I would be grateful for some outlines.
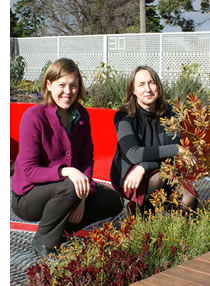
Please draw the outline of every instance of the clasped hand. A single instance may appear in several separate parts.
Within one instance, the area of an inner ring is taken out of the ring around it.
[[[186,151],[187,150],[183,147],[179,145],[177,146],[178,148],[179,153],[185,153],[182,156],[182,157],[184,160],[186,164],[190,164],[192,167],[196,165],[197,163],[196,157],[188,150],[187,154]]]
[[[65,176],[69,178],[72,182],[74,184],[75,190],[76,193],[79,198],[82,199],[87,197],[90,191],[90,185],[88,177],[82,173],[82,172],[77,169],[73,167],[64,167],[59,170],[60,177],[61,176]]]
[[[127,192],[130,190],[134,191],[134,190],[138,188],[144,176],[145,172],[144,168],[141,166],[137,166],[131,171],[130,171],[125,180],[123,185],[124,187],[124,191]]]

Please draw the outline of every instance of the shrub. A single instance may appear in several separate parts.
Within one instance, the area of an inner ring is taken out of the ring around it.
[[[201,107],[201,103],[196,94],[192,94],[187,97],[186,101],[181,103],[177,100],[173,105],[175,116],[169,119],[165,118],[160,119],[167,132],[172,132],[176,135],[177,133],[182,132],[183,136],[181,140],[181,144],[184,149],[182,153],[178,153],[173,159],[166,159],[161,165],[161,175],[163,180],[167,180],[177,190],[183,190],[183,182],[195,187],[194,182],[199,182],[200,179],[210,175],[209,168],[210,170],[210,145],[206,138],[210,128],[209,121],[209,111],[207,106]]]
[[[126,87],[128,78],[126,74],[118,73],[110,66],[108,66],[103,63],[101,63],[99,67],[95,70],[92,86],[87,89],[86,104],[87,106],[100,107],[116,109],[122,104],[124,103],[126,91]]]
[[[87,92],[84,104],[89,107],[97,107],[117,109],[123,104],[125,103],[126,93],[126,88],[128,80],[128,74],[117,72],[111,65],[107,65],[102,62],[96,69],[93,75],[93,81],[90,87],[87,88]],[[167,101],[174,102],[177,97],[180,101],[184,101],[189,94],[193,92],[196,93],[201,100],[202,105],[206,104],[210,95],[210,91],[203,88],[198,71],[199,64],[192,64],[188,65],[182,65],[182,72],[178,79],[170,83],[167,81],[163,81],[164,94]],[[41,98],[40,92],[41,90],[41,83],[42,77],[51,62],[52,61],[47,62],[42,69],[38,79],[33,82],[22,80],[24,75],[25,61],[23,57],[19,56],[14,59],[11,59],[11,101],[39,102]],[[86,76],[81,70],[82,77],[87,80]]]
[[[10,58],[10,86],[11,90],[15,88],[16,87],[18,83],[20,83],[23,78],[24,74],[24,72],[26,65],[25,59],[21,56],[17,56],[13,58]]]
[[[37,80],[33,81],[34,82],[27,80],[22,80],[17,83],[11,92],[10,100],[12,101],[27,102],[40,102],[41,98],[41,92],[40,94],[41,88],[41,84],[43,75],[46,70],[51,63],[51,61],[48,61],[44,66],[42,69],[40,74]]]
[[[182,65],[182,70],[180,75],[176,81],[172,81],[170,84],[169,81],[163,81],[163,85],[164,95],[167,101],[171,101],[173,102],[177,99],[182,102],[185,101],[187,96],[192,93],[196,93],[201,101],[202,105],[203,105],[207,104],[208,100],[208,96],[210,95],[210,91],[202,87],[202,84],[200,80],[200,75],[198,72],[199,65],[197,64],[188,64],[190,65],[185,64],[187,65]]]
[[[40,94],[41,90],[41,86],[42,78],[45,72],[49,66],[52,62],[49,60],[43,67],[40,74],[39,75],[38,79],[34,81],[33,88],[33,89],[35,92]]]

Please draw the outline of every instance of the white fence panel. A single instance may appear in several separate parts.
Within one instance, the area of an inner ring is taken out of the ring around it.
[[[210,32],[190,32],[188,33],[160,33],[97,35],[52,37],[24,38],[11,39],[11,54],[23,56],[27,63],[27,67],[25,71],[25,79],[32,80],[37,79],[43,67],[49,60],[53,61],[58,58],[63,57],[72,58],[79,66],[82,72],[87,78],[86,85],[90,85],[92,81],[93,73],[100,64],[100,62],[104,62],[120,72],[129,73],[138,65],[148,65],[154,68],[159,74],[162,80],[176,80],[180,73],[182,64],[189,64],[196,63],[200,65],[199,72],[201,76],[202,83],[206,86],[210,86]]]

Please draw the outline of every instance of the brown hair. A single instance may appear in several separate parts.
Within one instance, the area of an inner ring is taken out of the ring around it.
[[[42,79],[41,90],[42,98],[41,105],[45,105],[47,104],[51,105],[55,105],[55,103],[53,99],[50,91],[48,91],[47,86],[47,81],[50,81],[51,83],[56,80],[71,73],[75,73],[78,78],[78,94],[76,99],[71,107],[71,108],[76,106],[78,104],[79,100],[84,100],[85,93],[85,89],[81,75],[79,69],[73,60],[66,58],[61,58],[50,64],[45,73]]]
[[[166,112],[167,107],[163,94],[163,88],[159,77],[156,71],[151,68],[152,67],[146,66],[138,66],[131,74],[130,79],[128,80],[126,92],[126,102],[120,109],[125,111],[127,112],[129,116],[135,116],[136,112],[137,104],[137,99],[136,95],[133,94],[135,78],[136,74],[141,70],[147,70],[150,74],[153,80],[157,86],[159,96],[156,102],[156,116],[160,116]]]

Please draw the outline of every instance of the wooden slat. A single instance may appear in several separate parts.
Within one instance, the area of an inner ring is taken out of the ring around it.
[[[161,273],[154,275],[146,279],[135,283],[129,286],[140,286],[144,285],[158,286],[172,286],[170,285],[177,286],[199,286],[199,284],[188,281],[174,277],[166,275],[162,274],[164,273]],[[143,282],[146,283],[150,283],[148,284],[142,284]]]
[[[206,253],[201,256],[191,260],[185,262],[181,265],[176,266],[170,269],[155,275],[143,280],[130,285],[131,286],[167,286],[171,285],[176,286],[210,286],[210,252]]]
[[[137,285],[144,286],[152,286],[156,285],[152,282],[150,282],[148,278],[139,282],[136,282],[130,285],[131,286],[139,286]]]
[[[201,260],[205,261],[209,263],[210,263],[210,252],[206,253],[194,259]]]
[[[184,263],[181,265],[180,266],[180,267],[192,269],[194,271],[208,275],[209,275],[209,280],[210,278],[210,263],[209,263],[205,261],[195,259],[191,261],[188,261]]]
[[[200,284],[204,286],[205,285],[210,285],[209,280],[210,282],[210,277],[204,273],[199,272],[192,269],[186,268],[179,266],[175,266],[177,267],[173,267],[173,268],[166,271],[167,274],[173,277],[179,277],[179,278],[189,282],[192,282]]]

